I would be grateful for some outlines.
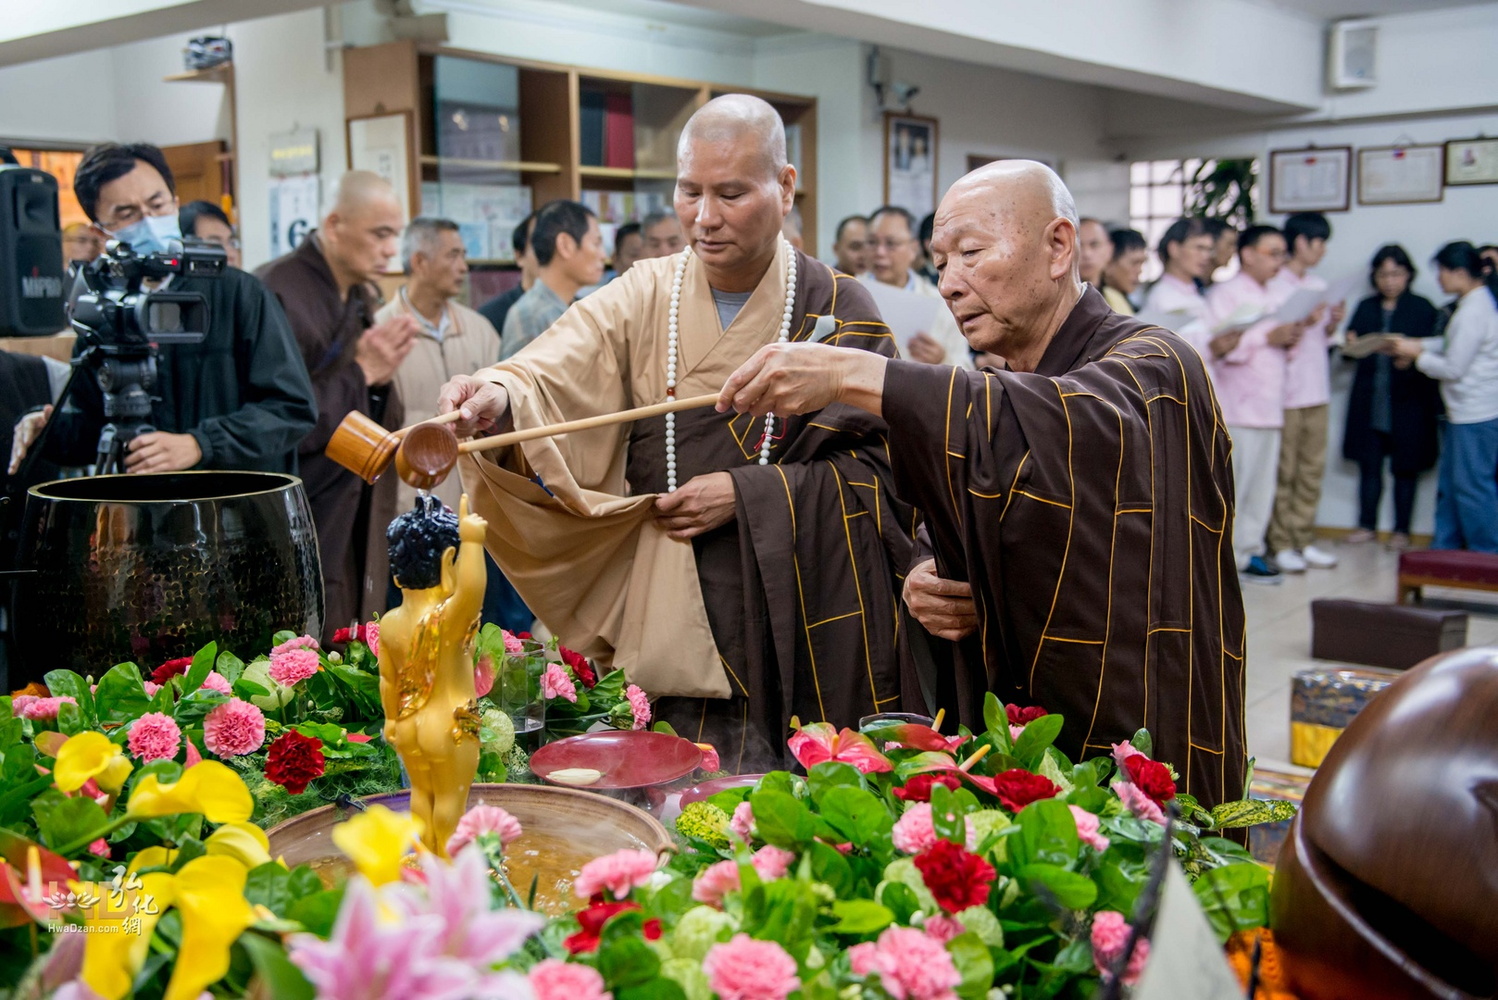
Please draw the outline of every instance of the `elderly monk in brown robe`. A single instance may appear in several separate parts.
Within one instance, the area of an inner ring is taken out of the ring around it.
[[[908,605],[929,631],[958,645],[954,671],[942,678],[940,700],[977,728],[985,689],[1008,701],[1041,705],[1067,719],[1058,746],[1073,757],[1101,754],[1142,726],[1152,730],[1156,755],[1179,768],[1185,790],[1208,805],[1242,796],[1246,765],[1243,722],[1244,616],[1230,541],[1233,504],[1228,438],[1200,356],[1176,335],[1113,313],[1099,294],[1078,281],[1077,215],[1069,192],[1050,169],[1030,161],[1001,161],[971,173],[948,191],[937,212],[932,247],[943,293],[972,347],[1007,358],[1006,370],[971,372],[797,344],[765,347],[726,383],[719,406],[745,413],[795,413],[843,402],[887,420],[897,492],[924,511],[935,558],[913,569],[904,590]]]
[[[790,716],[856,726],[861,714],[902,708],[897,589],[912,552],[913,512],[893,499],[883,422],[855,407],[832,405],[797,418],[768,420],[715,412],[712,407],[530,443],[463,462],[464,489],[489,525],[488,548],[536,615],[570,647],[620,668],[656,700],[655,713],[689,739],[714,743],[728,769],[755,770],[783,764]],[[553,327],[509,360],[445,386],[441,409],[463,408],[462,433],[492,422],[522,428],[717,391],[730,372],[766,343],[818,341],[832,352],[892,357],[894,343],[862,286],[785,243],[780,230],[795,197],[795,168],[787,164],[782,123],[772,107],[756,98],[729,94],[695,113],[679,140],[675,208],[691,244],[673,256],[639,261],[627,273],[573,305]]]
[[[325,455],[326,444],[342,419],[355,409],[393,429],[401,426],[404,409],[392,385],[393,374],[411,348],[419,328],[415,320],[405,313],[375,324],[380,294],[373,283],[395,256],[403,220],[400,202],[388,181],[368,171],[350,171],[343,176],[331,208],[319,228],[311,233],[289,254],[268,263],[256,273],[281,302],[292,327],[313,385],[319,421],[299,446],[300,468],[317,530],[325,593],[324,640],[336,630],[385,610],[389,576],[385,530],[395,515],[397,477],[388,475],[372,487]]]

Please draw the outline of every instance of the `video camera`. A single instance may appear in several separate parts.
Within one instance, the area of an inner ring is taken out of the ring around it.
[[[128,243],[112,240],[102,256],[78,269],[69,309],[72,326],[90,347],[97,345],[111,353],[150,349],[150,345],[191,344],[201,342],[207,332],[209,319],[207,298],[200,293],[165,290],[141,291],[144,281],[172,276],[217,278],[228,260],[223,250],[210,244],[191,242],[179,249],[142,256],[135,254]]]

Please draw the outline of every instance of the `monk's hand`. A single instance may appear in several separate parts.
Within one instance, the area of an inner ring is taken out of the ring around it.
[[[443,414],[457,410],[461,411],[460,419],[452,427],[459,438],[470,437],[479,432],[487,432],[501,424],[508,412],[508,395],[504,387],[473,375],[458,375],[449,380],[441,389],[438,399],[438,413]]]
[[[356,348],[355,360],[363,371],[367,385],[382,385],[390,382],[401,363],[413,348],[419,328],[416,319],[403,313],[363,331]]]
[[[460,498],[459,518],[460,536],[460,542],[483,542],[486,536],[487,520],[476,514],[470,513],[468,496],[465,492]]]
[[[716,407],[720,413],[731,409],[758,417],[773,412],[779,417],[816,411],[834,402],[845,402],[881,416],[883,383],[887,359],[871,352],[819,344],[786,344],[772,344],[760,349],[727,379]]]
[[[126,473],[155,473],[187,470],[197,465],[202,459],[201,449],[196,439],[190,434],[176,434],[156,431],[139,435],[130,442],[125,458]]]
[[[658,495],[655,502],[655,515],[658,523],[674,539],[687,540],[728,523],[735,518],[736,492],[731,475],[727,472],[715,472],[694,477],[675,491]]]
[[[964,638],[976,630],[978,622],[970,584],[963,582],[944,579],[937,575],[934,559],[929,559],[914,566],[906,579],[902,595],[905,603],[913,615],[929,633],[940,638],[955,641]]]
[[[919,332],[909,341],[908,348],[909,359],[929,364],[940,364],[946,361],[946,351],[936,339],[924,332]]]

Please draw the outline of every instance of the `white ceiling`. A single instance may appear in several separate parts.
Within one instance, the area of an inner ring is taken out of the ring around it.
[[[1303,15],[1309,19],[1322,22],[1362,16],[1367,16],[1426,12],[1434,10],[1466,6],[1490,6],[1492,3],[1476,3],[1472,0],[1247,0],[1261,6],[1267,6]]]
[[[666,25],[673,25],[756,38],[805,33],[798,29],[765,21],[663,0],[552,0],[552,2],[585,9],[590,12],[620,15]]]

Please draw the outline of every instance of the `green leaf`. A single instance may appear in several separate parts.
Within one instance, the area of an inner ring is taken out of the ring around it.
[[[1234,932],[1266,926],[1268,922],[1269,876],[1267,869],[1252,862],[1235,864],[1207,871],[1193,884],[1193,890],[1220,942],[1225,943]]]
[[[1008,844],[1008,856],[1019,866],[1044,863],[1066,867],[1076,863],[1080,849],[1075,821],[1067,804],[1056,798],[1031,803],[1016,816],[1019,833],[1011,837]]]
[[[852,868],[847,859],[832,846],[816,841],[811,845],[810,854],[813,878],[830,886],[839,897],[853,893],[855,887],[855,880]]]
[[[44,682],[52,697],[70,696],[75,700],[81,726],[71,732],[80,731],[84,728],[93,728],[97,726],[97,714],[93,695],[90,690],[89,682],[82,676],[72,671],[59,669],[48,672],[44,677]],[[59,722],[63,714],[59,711]]]
[[[266,995],[282,1000],[314,1000],[316,991],[297,966],[290,961],[286,950],[279,940],[274,941],[256,932],[248,932],[239,937],[239,942],[244,948]]]
[[[920,899],[911,887],[901,882],[890,882],[885,885],[879,895],[879,899],[892,913],[896,922],[903,925],[907,924],[920,907]]]
[[[96,709],[102,722],[121,723],[140,717],[149,710],[150,699],[145,690],[142,677],[135,663],[122,663],[113,667],[100,678],[94,695]]]
[[[1132,913],[1137,898],[1144,885],[1144,871],[1132,874],[1121,866],[1110,861],[1100,865],[1092,876],[1098,888],[1097,908],[1114,910],[1127,914]]]
[[[810,811],[792,795],[786,792],[767,789],[752,793],[750,797],[757,832],[766,842],[782,848],[793,849],[801,847],[812,840],[816,829],[816,823]]]
[[[871,792],[856,786],[838,786],[830,789],[823,795],[819,803],[822,818],[832,825],[844,841],[865,845],[888,837],[895,821],[885,804]]]
[[[248,873],[243,896],[250,903],[263,905],[278,915],[286,913],[292,898],[290,886],[291,873],[278,864],[271,862],[259,866]]]
[[[197,691],[201,686],[205,678],[212,669],[217,657],[217,642],[211,642],[194,655],[190,666],[182,680],[182,690],[185,695]]]
[[[976,934],[967,931],[947,942],[946,947],[962,979],[955,991],[964,1000],[985,1000],[989,990],[994,984],[995,972],[994,961],[989,949]]]
[[[357,709],[361,715],[367,718],[377,718],[382,716],[383,712],[380,696],[378,676],[357,669],[346,664],[334,664],[331,669],[334,677],[348,688]]]
[[[33,810],[42,843],[46,846],[55,849],[97,831],[101,834],[108,822],[108,818],[101,807],[91,798],[84,796],[66,797],[59,792],[55,795],[43,794],[33,801]]]
[[[1053,713],[1038,718],[1026,725],[1014,745],[1013,756],[1018,759],[1023,767],[1033,770],[1038,764],[1046,748],[1051,745],[1060,733],[1064,723],[1064,717]]]
[[[1218,829],[1240,828],[1292,819],[1298,811],[1293,803],[1282,800],[1242,800],[1220,804],[1211,810],[1210,814]]]
[[[231,685],[237,682],[245,669],[245,664],[243,660],[231,651],[225,650],[218,655],[214,669],[228,680]]]
[[[787,771],[773,771],[766,774],[756,782],[753,791],[773,790],[792,795],[797,795],[798,781]]]
[[[1077,764],[1072,768],[1071,779],[1074,789],[1095,788],[1108,774],[1112,766],[1112,760],[1108,757],[1095,757]]]
[[[895,921],[893,912],[884,906],[870,900],[860,899],[839,899],[833,903],[833,914],[837,919],[832,929],[835,933],[859,936],[870,936],[878,933]]]
[[[1134,750],[1148,757],[1153,758],[1153,740],[1147,729],[1140,728],[1129,741]]]
[[[39,776],[21,784],[11,784],[8,780],[5,790],[0,795],[0,826],[14,827],[24,822],[31,812],[33,797],[42,793],[53,784],[53,777],[49,774]]]
[[[172,714],[179,727],[185,729],[201,723],[202,719],[214,708],[232,699],[215,690],[199,688],[179,699]]]
[[[1235,842],[1223,838],[1207,836],[1200,839],[1197,846],[1208,855],[1217,867],[1238,863],[1252,862],[1256,860],[1249,850]]]
[[[610,988],[617,990],[644,985],[657,977],[660,970],[660,959],[644,940],[638,937],[629,937],[615,940],[600,946],[597,962],[599,971]]]
[[[652,731],[674,736],[678,735],[672,726],[667,722],[663,720],[657,720],[652,727]]]
[[[311,895],[295,899],[290,905],[285,916],[302,924],[310,932],[324,938],[328,938],[336,921],[345,889],[341,886],[337,888],[319,891]]]
[[[988,735],[996,739],[1002,732],[1004,741],[1000,749],[1008,749],[1008,719],[1006,710],[1002,702],[992,691],[985,692],[983,711],[985,725],[988,731]]]
[[[966,810],[962,809],[957,798],[952,791],[944,786],[932,784],[930,800],[933,829],[938,837],[959,845],[966,845],[967,826],[965,815]]]
[[[661,976],[643,984],[615,990],[616,1000],[687,1000],[687,994],[675,980]]]
[[[838,761],[826,761],[809,768],[807,782],[811,798],[820,805],[825,795],[832,789],[842,787],[865,788],[864,778],[854,766]]]
[[[1055,747],[1051,746],[1046,748],[1043,753],[1036,773],[1048,779],[1062,789],[1060,794],[1065,795],[1074,790],[1074,785],[1067,775],[1072,769],[1069,764],[1064,762],[1064,758]]]
[[[804,962],[812,944],[812,929],[821,903],[807,882],[786,878],[755,886],[745,894],[742,927],[756,939],[777,941],[799,962]]]
[[[1016,877],[1028,885],[1032,893],[1046,901],[1051,901],[1065,909],[1086,909],[1097,899],[1098,891],[1096,884],[1088,877],[1052,864],[1029,864],[1018,869]]]

